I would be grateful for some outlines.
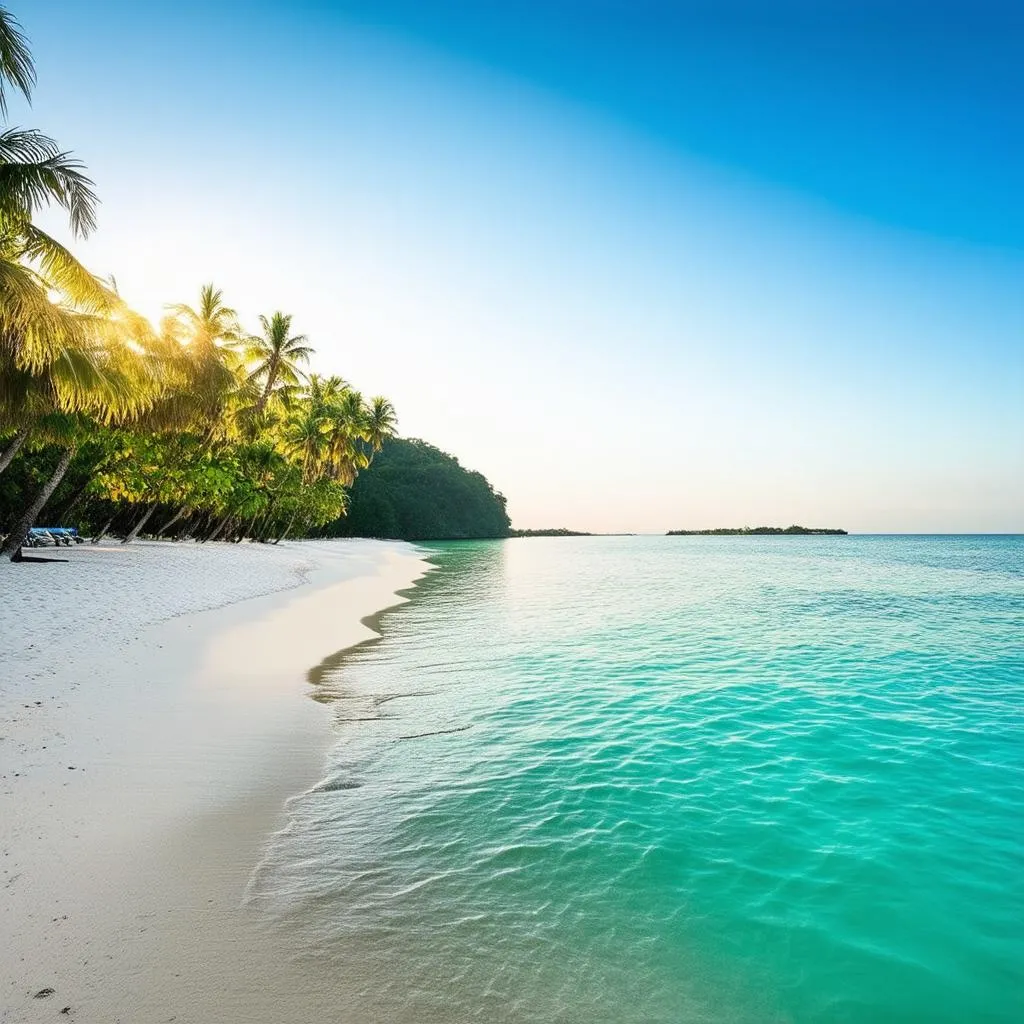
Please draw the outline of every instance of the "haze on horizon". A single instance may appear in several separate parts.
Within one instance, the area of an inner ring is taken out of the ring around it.
[[[249,324],[262,312],[285,309],[317,349],[317,366],[395,401],[403,435],[423,437],[483,473],[507,496],[514,526],[637,532],[798,522],[862,532],[1024,532],[1024,167],[1024,7],[1013,3],[879,2],[582,0],[480,4],[462,0],[302,0],[287,5],[223,0],[8,2],[31,39],[40,78],[32,110],[12,104],[12,122],[44,129],[86,162],[103,202],[98,233],[76,251],[141,311],[157,319],[165,302],[192,301],[203,281],[214,280]]]

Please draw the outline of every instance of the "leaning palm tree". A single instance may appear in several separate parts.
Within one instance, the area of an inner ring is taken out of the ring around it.
[[[199,453],[208,453],[237,433],[237,422],[240,412],[251,399],[252,389],[247,380],[236,312],[225,305],[221,291],[211,284],[202,287],[197,308],[184,304],[172,305],[159,333],[150,336],[145,347],[145,358],[155,366],[159,380],[159,392],[148,411],[135,424],[144,431],[171,434],[164,456],[164,473],[172,475],[183,471],[190,458],[190,439],[199,442]],[[160,481],[153,478],[142,494],[146,509],[122,541],[131,544],[166,497]]]
[[[33,130],[9,129],[0,132],[0,430],[14,435],[0,457],[0,471],[33,435],[62,449],[56,469],[25,511],[1,552],[13,558],[25,533],[60,482],[74,455],[84,421],[111,423],[136,415],[150,404],[154,393],[148,365],[138,357],[137,345],[143,320],[130,312],[114,290],[83,267],[67,249],[32,222],[40,207],[56,205],[66,211],[72,235],[83,238],[95,227],[96,195],[83,167],[46,136]],[[6,115],[6,88],[13,86],[28,97],[35,79],[31,56],[18,24],[6,9],[0,6],[0,114]]]
[[[50,477],[25,508],[0,551],[0,556],[16,559],[26,534],[66,473],[83,438],[94,431],[96,422],[107,424],[129,422],[147,409],[157,393],[148,366],[136,355],[134,339],[113,319],[63,310],[76,344],[65,347],[56,363],[40,372],[28,373],[20,369],[6,374],[0,366],[0,379],[21,389],[33,414],[30,430],[36,439],[59,448],[62,454]]]
[[[95,200],[90,183],[76,172],[66,175],[56,165],[47,171],[10,161],[12,132],[0,133],[0,430],[14,435],[0,458],[0,473],[29,438],[35,418],[53,410],[98,412],[103,417],[103,406],[119,385],[103,377],[100,341],[112,331],[137,330],[141,321],[134,316],[111,288],[88,271],[65,248],[31,222],[32,214],[47,200],[66,209],[73,233],[84,235],[92,225]]]
[[[95,228],[96,196],[93,183],[87,176],[81,163],[59,147],[55,141],[41,132],[30,129],[8,128],[0,133],[0,217],[22,224],[31,223],[32,216],[39,208],[57,203],[67,211],[72,232],[78,237],[84,237]],[[36,247],[43,248],[51,240],[36,229]]]
[[[56,205],[65,209],[73,235],[84,238],[95,226],[96,194],[81,165],[46,136],[33,130],[7,129],[0,133],[0,429],[14,436],[0,456],[0,472],[28,440],[34,419],[51,411],[80,411],[103,402],[105,387],[95,344],[95,318],[123,311],[123,305],[114,292],[86,270],[64,247],[33,223],[34,214],[43,206]],[[33,61],[17,21],[0,6],[0,114],[6,116],[7,89],[14,86],[28,98],[35,80]]]
[[[263,336],[249,337],[247,344],[247,358],[256,364],[250,372],[250,381],[260,389],[253,413],[257,420],[263,415],[268,403],[279,389],[295,389],[304,375],[298,365],[307,362],[314,349],[305,344],[308,340],[305,335],[290,336],[292,317],[276,311],[271,318],[259,316]]]
[[[0,220],[6,245],[17,247],[17,256],[40,265],[49,278],[60,278],[57,285],[66,291],[93,292],[94,280],[66,250],[32,223],[34,214],[42,207],[57,204],[67,212],[72,233],[77,237],[85,237],[95,226],[97,199],[92,182],[86,175],[82,164],[60,148],[53,139],[34,129],[5,128],[0,134]],[[34,64],[25,38],[17,22],[5,7],[0,6],[0,118],[7,116],[7,90],[13,86],[29,100],[35,81]],[[91,296],[102,304],[101,292]]]

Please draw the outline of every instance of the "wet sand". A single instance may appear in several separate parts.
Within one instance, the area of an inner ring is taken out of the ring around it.
[[[4,621],[0,651],[0,1022],[61,1020],[145,1022],[347,1021],[334,984],[297,963],[280,937],[243,898],[268,836],[284,823],[284,801],[318,783],[331,736],[330,711],[309,698],[308,671],[326,657],[375,635],[361,620],[403,599],[395,597],[427,568],[408,544],[346,541],[261,546],[147,544],[61,550],[68,563],[0,567],[0,604]]]

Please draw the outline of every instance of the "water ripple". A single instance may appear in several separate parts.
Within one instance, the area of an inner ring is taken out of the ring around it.
[[[253,896],[337,984],[353,1020],[409,1022],[947,1021],[1024,1019],[1024,545],[1020,538],[611,538],[468,544],[437,548],[438,566],[412,604],[384,618],[385,639],[343,659],[320,680],[322,698],[333,702],[341,733],[325,782],[291,805],[291,819],[253,883]]]

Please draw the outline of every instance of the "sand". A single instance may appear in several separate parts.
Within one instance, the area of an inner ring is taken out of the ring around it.
[[[87,546],[47,553],[69,558],[68,564],[0,566],[0,1021],[240,1022],[347,1021],[330,980],[311,976],[245,898],[246,886],[270,834],[283,825],[285,801],[317,784],[332,737],[329,711],[308,697],[307,673],[325,658],[375,635],[361,620],[395,603],[427,566],[409,545],[363,541],[287,543],[279,546],[163,544]]]

